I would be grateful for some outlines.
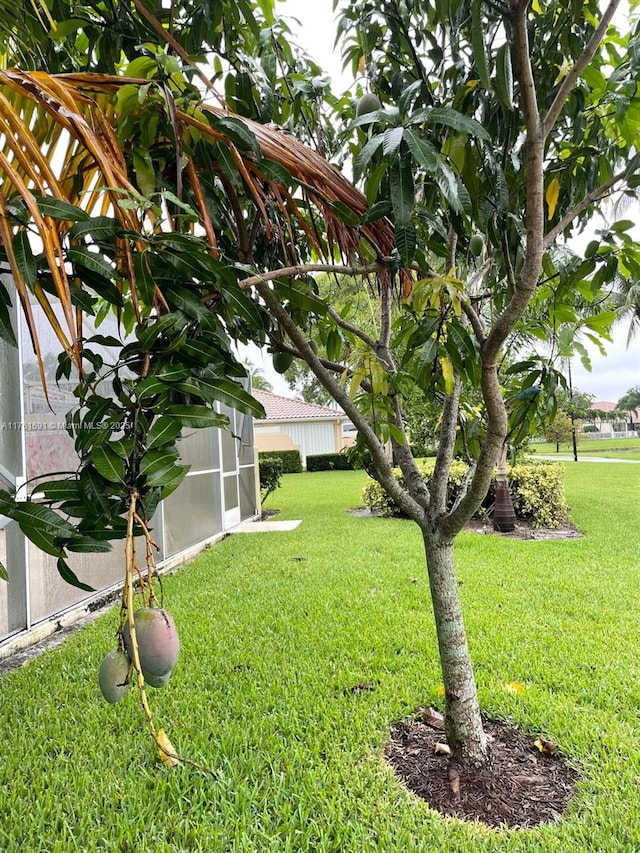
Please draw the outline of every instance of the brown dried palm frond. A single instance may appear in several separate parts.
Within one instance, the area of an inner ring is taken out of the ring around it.
[[[147,87],[149,80],[94,74],[51,75],[14,69],[0,73],[0,236],[27,316],[38,359],[39,351],[29,305],[30,293],[35,295],[63,347],[79,361],[77,312],[73,307],[63,248],[72,223],[41,214],[37,196],[45,196],[72,204],[92,215],[113,215],[129,235],[155,229],[154,216],[128,172],[123,149],[117,135],[116,95],[124,86]],[[196,109],[172,109],[171,121],[177,134],[185,128],[203,140],[225,146],[240,180],[228,192],[240,193],[256,207],[268,238],[279,240],[283,248],[283,260],[290,261],[286,247],[295,254],[293,221],[303,231],[317,255],[340,252],[346,260],[361,252],[364,238],[381,258],[390,255],[395,242],[391,224],[383,219],[357,228],[344,223],[344,210],[357,220],[367,211],[366,198],[336,169],[314,151],[278,129],[236,116],[254,136],[261,156],[237,144],[215,120],[231,116],[226,110],[203,104]],[[9,219],[9,203],[19,196],[28,210],[30,233],[39,236],[67,328],[58,322],[49,298],[37,281],[27,281],[12,246],[17,231],[26,231],[26,226]],[[185,169],[213,255],[218,252],[216,234],[201,186],[201,165],[192,157]],[[116,265],[122,284],[137,305],[133,254],[140,247],[124,238],[117,241]],[[271,161],[286,169],[297,189],[292,190],[267,175],[263,161]],[[325,244],[313,219],[314,208],[327,238]],[[118,205],[124,194],[140,205]],[[208,162],[207,169],[216,171],[216,162]]]

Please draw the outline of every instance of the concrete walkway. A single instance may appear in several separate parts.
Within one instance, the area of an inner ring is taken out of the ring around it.
[[[292,530],[301,524],[301,520],[289,520],[285,521],[246,521],[231,529],[229,533],[251,533],[274,532],[287,532]]]
[[[581,455],[578,450],[578,462],[620,463],[629,464],[640,464],[640,459],[629,459],[611,458]],[[555,454],[545,455],[531,454],[526,457],[532,461],[538,460],[561,461],[574,461],[573,455],[563,454]]]

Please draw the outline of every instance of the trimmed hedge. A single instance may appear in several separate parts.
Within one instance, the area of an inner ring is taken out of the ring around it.
[[[286,474],[293,473],[301,473],[303,470],[301,457],[299,451],[295,450],[284,450],[280,451],[267,451],[259,452],[259,462],[265,459],[272,458],[280,459],[283,464],[282,473]]]
[[[529,464],[518,464],[509,471],[509,485],[515,512],[518,518],[529,522],[535,527],[557,528],[566,517],[568,510],[564,488],[564,466],[554,462],[537,462]],[[403,517],[402,513],[385,492],[380,484],[373,480],[362,490],[363,501],[370,510],[375,511],[386,517]],[[453,460],[447,493],[448,506],[451,506],[468,466],[463,461]],[[418,466],[425,480],[429,483],[435,464],[435,459],[427,459],[418,461]],[[492,483],[486,499],[478,515],[485,513],[493,505],[495,498],[495,483]],[[403,483],[403,478],[399,469],[393,469],[398,482]]]
[[[325,453],[327,454],[307,455],[307,472],[334,470],[353,470],[353,465],[348,456],[343,453]]]

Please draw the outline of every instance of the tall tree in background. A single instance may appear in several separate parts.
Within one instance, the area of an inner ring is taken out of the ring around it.
[[[535,414],[554,414],[558,373],[547,359],[502,362],[505,345],[526,328],[528,312],[552,303],[555,317],[574,317],[575,293],[594,306],[589,333],[606,332],[608,318],[597,315],[602,287],[614,279],[619,265],[638,262],[624,222],[568,270],[558,264],[555,244],[582,228],[606,196],[635,192],[639,122],[637,33],[617,33],[611,26],[618,2],[570,4],[451,2],[354,2],[342,7],[338,27],[348,63],[365,74],[378,100],[333,99],[317,66],[293,58],[272,3],[151,2],[71,4],[62,0],[56,8],[60,26],[29,16],[8,37],[14,55],[36,40],[35,64],[50,71],[100,71],[89,79],[78,72],[55,78],[15,71],[0,74],[2,132],[16,143],[1,158],[0,239],[28,313],[33,293],[54,324],[66,350],[60,370],[87,359],[97,375],[104,365],[77,343],[77,315],[114,305],[136,336],[108,370],[135,369],[134,386],[122,379],[116,402],[103,400],[86,374],[77,419],[86,474],[74,488],[72,507],[98,492],[110,530],[117,530],[126,499],[142,493],[151,507],[177,479],[169,422],[212,423],[206,407],[232,394],[224,379],[238,370],[223,341],[225,335],[262,342],[302,359],[356,425],[362,462],[422,532],[446,695],[445,722],[455,772],[487,768],[490,759],[463,622],[454,563],[454,540],[484,499],[506,439],[525,435]],[[416,392],[442,401],[435,473],[427,488],[411,453],[405,415]],[[377,316],[363,328],[345,305],[338,309],[320,293],[311,274],[321,271],[361,276],[376,298]],[[106,430],[99,447],[81,429],[99,404],[115,423],[126,407],[135,431],[124,447]],[[457,497],[447,500],[448,469],[458,446],[476,460]],[[340,161],[350,157],[361,193],[318,154],[265,122],[276,122]],[[227,103],[216,108],[202,102],[200,86],[224,88]],[[54,290],[66,308],[66,331],[47,307]],[[404,477],[400,486],[384,451],[389,440]],[[148,456],[147,430],[152,432],[167,457]],[[213,53],[214,83],[194,64]],[[54,162],[51,139],[62,141],[63,165]],[[33,250],[29,235],[38,231],[46,251]],[[58,515],[67,539],[73,545],[74,528]],[[5,497],[2,514],[21,512]],[[124,451],[126,465],[112,469]]]

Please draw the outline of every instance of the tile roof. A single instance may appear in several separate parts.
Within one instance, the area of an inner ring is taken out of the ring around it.
[[[261,390],[253,389],[252,394],[264,407],[266,414],[266,420],[307,420],[311,419],[326,420],[347,420],[343,411],[310,403],[300,400],[281,396]]]

